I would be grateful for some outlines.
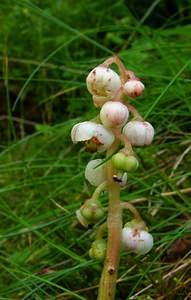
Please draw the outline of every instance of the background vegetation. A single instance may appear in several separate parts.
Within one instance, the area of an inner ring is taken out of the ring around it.
[[[143,96],[134,101],[137,108],[156,128],[156,136],[154,144],[147,148],[136,150],[141,162],[141,166],[138,172],[129,178],[128,188],[122,192],[122,198],[139,201],[137,205],[147,221],[155,240],[155,246],[151,253],[143,258],[122,252],[118,289],[116,299],[191,299],[190,287],[191,279],[189,275],[191,259],[190,227],[190,205],[190,163],[191,137],[190,133],[191,93],[191,1],[171,0],[167,1],[83,0],[32,0],[1,0],[0,5],[1,36],[0,41],[2,72],[0,83],[1,94],[0,107],[1,140],[0,145],[0,208],[1,220],[0,243],[0,299],[96,299],[97,287],[101,270],[100,264],[89,259],[88,252],[97,224],[87,231],[74,225],[75,211],[83,200],[91,195],[92,189],[84,180],[83,172],[86,164],[91,158],[91,154],[84,152],[81,145],[73,146],[70,139],[70,131],[73,124],[80,120],[86,120],[95,115],[97,110],[93,108],[91,98],[86,89],[85,80],[88,73],[92,68],[114,53],[118,53],[123,62],[143,80],[147,88]],[[105,206],[108,200],[104,195],[101,200]]]

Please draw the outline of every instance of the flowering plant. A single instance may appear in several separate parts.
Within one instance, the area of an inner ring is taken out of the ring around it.
[[[142,82],[135,75],[132,71],[127,70],[119,58],[115,56],[108,59],[103,63],[92,70],[87,77],[87,86],[88,90],[92,96],[94,105],[100,109],[99,116],[92,120],[76,124],[72,129],[71,136],[73,143],[84,142],[88,150],[102,152],[107,151],[106,160],[101,158],[92,160],[87,164],[85,171],[85,178],[96,188],[91,198],[86,201],[76,212],[78,221],[85,227],[98,221],[104,219],[105,211],[99,201],[100,194],[104,191],[108,192],[109,199],[107,220],[100,225],[97,232],[95,240],[92,244],[89,253],[90,257],[104,262],[103,271],[101,277],[98,295],[98,300],[113,300],[115,296],[117,274],[120,258],[120,251],[121,247],[137,254],[143,255],[149,252],[153,245],[153,236],[148,232],[148,228],[136,208],[128,202],[120,201],[120,192],[121,188],[126,186],[128,177],[128,173],[133,172],[139,167],[138,159],[134,153],[133,146],[146,146],[152,143],[154,135],[154,130],[151,124],[147,122],[142,118],[133,105],[125,102],[125,95],[134,98],[142,94],[145,88]],[[131,221],[125,224],[123,229],[122,213],[123,209],[127,209],[132,213],[133,217]],[[119,70],[119,74],[110,68],[112,64],[116,64]],[[104,238],[107,231],[107,240]],[[131,114],[131,120],[128,119]]]

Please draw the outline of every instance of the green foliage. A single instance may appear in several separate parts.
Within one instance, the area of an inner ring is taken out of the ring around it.
[[[135,149],[141,165],[135,173],[129,174],[129,187],[122,192],[122,199],[134,200],[142,198],[138,205],[154,236],[155,246],[151,253],[144,258],[123,253],[120,270],[117,299],[128,299],[146,287],[135,299],[153,299],[166,294],[167,299],[184,299],[188,292],[188,283],[190,259],[187,255],[188,250],[174,252],[172,245],[180,239],[188,240],[191,225],[189,215],[191,209],[189,192],[190,184],[190,127],[191,97],[190,76],[191,70],[190,47],[190,1],[144,1],[144,5],[139,1],[97,1],[83,0],[77,1],[61,0],[49,1],[6,0],[0,2],[1,37],[0,41],[1,59],[3,67],[0,84],[1,89],[0,120],[1,124],[0,205],[1,222],[0,239],[0,266],[1,270],[0,289],[0,299],[96,299],[97,286],[102,266],[90,259],[88,254],[98,223],[87,231],[75,225],[75,212],[84,200],[91,196],[92,190],[84,180],[84,168],[93,155],[82,151],[82,145],[72,145],[70,138],[70,129],[77,121],[90,119],[98,112],[92,105],[91,98],[85,88],[85,80],[89,70],[114,53],[118,53],[123,62],[142,79],[146,87],[145,94],[133,102],[140,112],[156,128],[156,136],[153,144],[148,147]],[[188,267],[184,267],[166,280],[164,278],[168,273],[186,262]],[[106,207],[107,199],[104,194],[100,202]],[[130,219],[127,213],[125,222]]]

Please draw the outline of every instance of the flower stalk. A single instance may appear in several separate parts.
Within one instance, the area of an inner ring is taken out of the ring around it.
[[[103,191],[107,189],[107,181],[105,181],[102,183],[97,187],[92,195],[92,199],[97,200],[98,200],[100,195]]]
[[[107,177],[109,198],[109,202],[107,222],[107,226],[108,236],[106,257],[104,263],[103,271],[102,272],[98,294],[98,300],[105,300],[103,299],[113,300],[115,294],[117,275],[118,268],[119,266],[121,241],[122,221],[122,211],[120,203],[120,189],[119,185],[113,181],[114,170],[110,159],[107,163]],[[114,143],[108,151],[106,156],[109,157],[116,151],[118,143]]]

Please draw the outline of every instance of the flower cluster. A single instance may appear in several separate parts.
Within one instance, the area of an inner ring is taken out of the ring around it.
[[[91,151],[104,152],[110,149],[114,143],[118,142],[118,151],[114,153],[110,158],[114,172],[113,175],[113,180],[123,187],[127,184],[128,173],[136,171],[139,166],[139,162],[133,150],[132,146],[138,146],[143,147],[151,144],[154,136],[154,129],[152,125],[144,120],[132,105],[126,103],[125,98],[128,97],[132,100],[142,94],[145,88],[143,83],[135,75],[132,71],[126,70],[122,63],[118,64],[119,59],[115,57],[107,60],[102,64],[94,68],[87,77],[86,81],[88,90],[92,96],[93,103],[99,110],[99,114],[95,119],[78,123],[72,128],[71,135],[73,143],[81,142],[85,144],[87,150]],[[104,214],[103,210],[98,200],[99,193],[107,188],[108,175],[107,174],[107,164],[104,159],[100,158],[89,161],[85,170],[85,177],[91,185],[95,186],[100,191],[96,192],[96,196],[86,201],[84,205],[77,211],[77,217],[80,223],[86,227],[90,224],[94,223],[103,218]],[[147,232],[147,228],[140,228],[131,224],[127,224],[122,231],[122,243],[126,249],[139,254],[145,254],[152,248],[153,242],[152,236]],[[90,257],[96,257],[103,258],[101,251],[105,253],[105,244],[102,238],[97,251],[94,243],[90,251]],[[119,74],[109,67],[113,63],[117,64],[119,70]]]

